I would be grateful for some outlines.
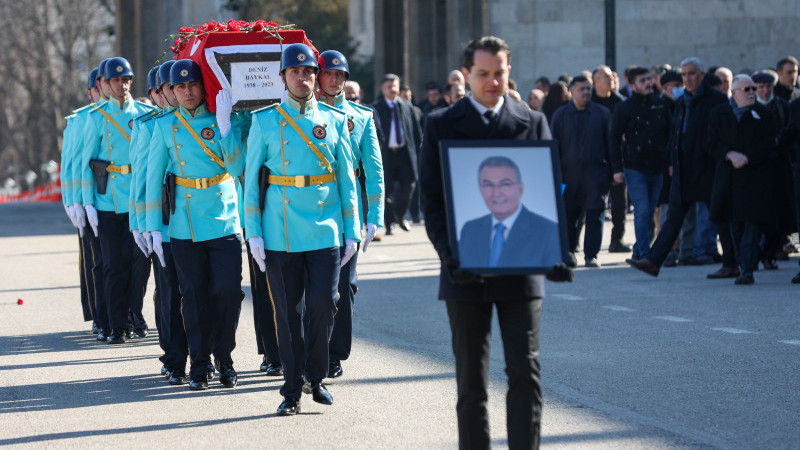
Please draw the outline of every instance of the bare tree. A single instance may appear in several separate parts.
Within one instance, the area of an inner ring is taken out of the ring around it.
[[[10,176],[19,179],[19,175],[30,170],[39,173],[41,166],[50,160],[58,161],[62,134],[65,122],[62,118],[72,110],[88,102],[85,93],[89,71],[99,63],[100,55],[109,55],[112,37],[107,33],[114,16],[109,12],[108,3],[101,0],[42,0],[35,2],[0,2],[0,41],[4,47],[0,55],[0,171],[0,179]]]

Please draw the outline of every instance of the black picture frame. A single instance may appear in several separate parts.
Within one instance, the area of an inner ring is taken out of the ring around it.
[[[546,273],[555,264],[568,261],[568,246],[558,150],[555,141],[483,140],[442,140],[440,146],[448,230],[451,253],[461,262],[461,268],[480,275],[518,275]],[[490,167],[514,171],[512,165],[503,165],[510,159],[518,168],[519,178],[515,184],[512,180],[495,184],[485,178],[482,185],[480,179],[491,172],[484,172],[479,175],[481,164],[488,162]],[[497,213],[506,220],[513,218],[513,224],[504,234],[505,238],[502,246],[496,245],[494,227]],[[490,262],[493,247],[502,248],[493,266]]]

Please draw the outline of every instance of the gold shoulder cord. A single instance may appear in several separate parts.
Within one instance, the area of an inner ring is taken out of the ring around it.
[[[211,151],[197,134],[191,127],[185,119],[180,113],[177,109],[173,112],[180,121],[185,128],[189,131],[192,136],[202,148],[205,153],[217,164],[224,169],[225,165],[223,161],[216,154]]]
[[[276,108],[283,117],[292,127],[300,136],[305,142],[309,148],[313,151],[320,161],[323,162],[326,168],[329,173],[333,173],[332,166],[322,153],[316,146],[308,137],[297,124],[279,104]]]

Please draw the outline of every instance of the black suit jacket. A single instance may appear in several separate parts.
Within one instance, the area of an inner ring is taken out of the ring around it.
[[[562,260],[561,256],[558,223],[530,211],[523,206],[518,216],[509,232],[498,261],[498,268],[531,267],[551,267]],[[463,226],[459,241],[459,250],[458,257],[463,267],[468,268],[487,268],[492,244],[492,215],[488,214],[482,217],[469,221]]]
[[[485,125],[476,109],[471,104],[469,98],[465,97],[449,107],[437,110],[430,114],[426,123],[420,159],[420,177],[421,199],[427,235],[439,254],[446,250],[450,251],[449,245],[439,144],[440,140],[468,139],[483,140],[550,140],[551,134],[545,116],[510,98],[506,94],[503,107],[494,126]],[[544,281],[542,275],[518,276],[501,276],[485,277],[481,283],[452,284],[445,269],[441,268],[439,298],[447,300],[490,301],[541,298],[544,294]]]
[[[422,138],[422,133],[420,123],[416,116],[413,107],[410,103],[398,98],[397,103],[399,108],[398,112],[405,141],[407,145],[408,153],[415,177],[418,178],[417,165],[417,156],[420,150]],[[392,120],[391,111],[384,98],[381,98],[372,105],[377,112],[383,131],[383,136],[379,138],[381,142],[381,149],[386,152],[389,148],[388,142],[390,137]]]

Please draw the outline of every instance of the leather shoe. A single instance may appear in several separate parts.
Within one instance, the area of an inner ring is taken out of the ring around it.
[[[259,370],[262,372],[266,372],[268,367],[267,359],[265,355],[259,368]]]
[[[222,385],[228,388],[232,388],[235,387],[238,381],[238,377],[236,372],[233,367],[232,363],[221,363],[220,366],[220,373],[219,380]]]
[[[601,266],[596,257],[595,258],[591,258],[586,260],[585,263],[585,267],[590,268],[597,268],[601,267]]]
[[[131,314],[133,321],[133,331],[138,337],[142,338],[147,337],[149,328],[142,314],[138,312]]]
[[[791,283],[794,284],[800,284],[800,272],[792,278]]]
[[[126,338],[122,329],[114,329],[108,337],[107,342],[109,344],[122,344],[126,342]]]
[[[162,368],[160,370],[161,375],[163,376],[167,376],[168,372],[166,365],[162,365]]]
[[[206,369],[207,380],[209,381],[213,380],[215,371],[214,369],[214,365],[210,363],[209,363]]]
[[[123,330],[126,339],[132,339],[133,337],[133,331],[131,328],[127,328]]]
[[[288,416],[297,414],[301,412],[300,407],[300,401],[285,396],[283,402],[279,406],[277,410],[277,415],[282,416]]]
[[[390,224],[386,225],[386,230],[385,234],[388,236],[392,235],[394,234],[394,230],[395,224],[391,223],[393,224]]]
[[[633,260],[629,263],[632,267],[644,272],[654,277],[658,276],[660,268],[647,259],[645,258],[638,260]]]
[[[186,377],[185,372],[176,370],[171,372],[168,381],[169,385],[182,385],[186,383]],[[206,385],[207,388],[207,382]]]
[[[743,273],[735,280],[734,284],[739,285],[750,285],[754,284],[754,278],[752,273]]]
[[[632,247],[624,244],[620,241],[612,241],[609,246],[609,253],[629,253],[632,251]]]
[[[724,266],[715,272],[707,275],[707,279],[716,279],[733,278],[737,278],[740,274],[739,268],[732,268]]]
[[[398,226],[403,230],[407,232],[410,231],[411,227],[410,223],[406,220],[404,219],[398,221]]]
[[[108,337],[111,333],[112,332],[108,329],[101,329],[96,338],[97,341],[101,341],[103,342],[107,341]]]
[[[202,376],[201,377],[193,378],[190,383],[189,385],[189,389],[195,391],[204,390],[208,389],[208,384],[207,380],[203,379]]]
[[[274,377],[283,375],[283,369],[281,364],[279,363],[268,363],[265,372],[266,376],[270,376]]]
[[[764,259],[766,260],[762,260],[762,262],[764,270],[778,270],[779,268],[775,261],[774,260]]]
[[[332,405],[333,401],[331,395],[324,385],[320,382],[314,383],[306,382],[303,386],[303,392],[307,394],[311,394],[314,401],[321,404],[328,405]]]
[[[575,252],[569,252],[567,266],[570,268],[576,268],[577,266],[577,259],[574,253]]]
[[[98,335],[102,330],[95,321],[94,323],[93,321],[92,333],[96,335]]]
[[[328,378],[337,378],[342,376],[343,374],[341,363],[337,361],[338,362],[331,362],[329,365],[329,369]]]

